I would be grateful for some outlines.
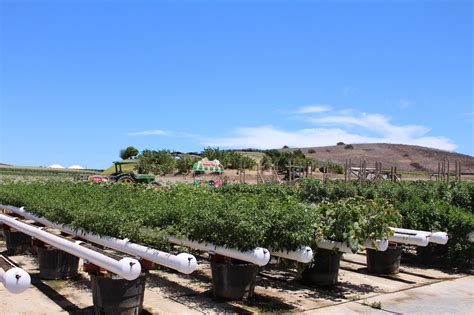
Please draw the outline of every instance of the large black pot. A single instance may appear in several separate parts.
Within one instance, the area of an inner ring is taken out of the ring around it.
[[[147,273],[142,273],[137,279],[130,281],[120,278],[116,278],[106,277],[98,273],[91,273],[91,284],[95,313],[102,315],[136,315],[141,313],[143,309],[143,303]]]
[[[303,270],[301,279],[305,283],[310,285],[325,286],[330,286],[335,285],[338,281],[338,274],[340,266],[340,259],[342,254],[338,252],[332,250],[318,249],[314,257],[314,263],[310,265],[305,269]]]
[[[367,265],[367,269],[369,273],[380,274],[396,274],[399,272],[400,262],[401,258],[402,246],[390,246],[387,250],[382,252],[371,249],[366,249]]]
[[[435,265],[441,261],[446,251],[446,247],[441,246],[436,244],[431,243],[424,247],[418,246],[416,249],[417,257],[417,261],[422,264],[430,266]]]
[[[31,236],[28,235],[21,232],[8,229],[4,229],[4,233],[7,250],[7,255],[14,255],[23,254],[27,252],[32,252],[32,246],[31,244],[32,240]]]
[[[237,300],[248,299],[253,298],[257,272],[258,274],[258,266],[254,264],[235,260],[229,261],[216,261],[216,259],[211,259],[211,264],[213,288],[214,297],[230,300]]]
[[[65,252],[61,251],[49,246],[38,246],[37,248],[39,268],[40,270],[40,278],[45,279],[52,280],[56,280],[70,278],[77,276],[78,272],[79,258]]]

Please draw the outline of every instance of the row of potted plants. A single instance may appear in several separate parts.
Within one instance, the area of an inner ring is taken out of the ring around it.
[[[444,268],[469,269],[474,268],[474,245],[469,239],[469,235],[474,229],[474,181],[449,182],[437,181],[404,181],[395,183],[387,181],[372,182],[370,181],[362,183],[356,181],[346,182],[341,180],[325,181],[310,179],[304,179],[292,185],[236,185],[220,187],[216,190],[223,194],[231,194],[235,192],[242,192],[258,194],[264,194],[269,196],[282,195],[296,196],[302,202],[320,203],[324,201],[334,202],[346,198],[361,196],[367,199],[382,198],[391,203],[402,214],[402,220],[399,226],[411,229],[430,231],[445,231],[449,233],[450,240],[446,246],[430,245],[418,248],[419,258],[424,262],[431,261]]]
[[[306,274],[323,273],[339,261],[340,254],[335,251],[317,250],[317,241],[332,240],[346,243],[354,251],[362,247],[366,240],[377,240],[392,234],[388,226],[397,226],[402,217],[391,204],[380,198],[368,199],[361,197],[349,198],[335,202],[324,202],[317,204],[302,201],[294,194],[255,193],[244,191],[220,193],[211,189],[195,187],[188,185],[178,185],[165,189],[159,189],[136,186],[48,181],[28,183],[22,182],[6,182],[1,185],[0,203],[24,207],[33,213],[47,218],[56,223],[64,224],[98,234],[114,236],[161,247],[170,246],[166,239],[167,234],[198,241],[203,241],[244,251],[259,246],[280,250],[293,250],[302,245],[309,245],[316,251],[318,256],[313,264],[308,266]],[[215,257],[211,261],[214,272],[228,273],[229,266],[242,267],[242,262]],[[331,279],[327,284],[333,283],[337,277],[337,267],[331,274]],[[254,265],[252,271],[246,273],[251,275],[255,273]]]

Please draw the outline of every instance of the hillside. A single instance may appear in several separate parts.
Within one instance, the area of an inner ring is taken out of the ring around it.
[[[438,167],[438,163],[446,159],[450,161],[450,169],[453,173],[456,159],[461,162],[461,167],[462,173],[474,173],[474,157],[467,155],[419,146],[395,144],[375,143],[372,144],[352,144],[353,149],[348,149],[345,145],[305,148],[301,148],[304,154],[321,161],[329,161],[342,164],[351,159],[354,166],[359,165],[360,160],[366,160],[368,167],[374,167],[376,161],[381,162],[384,169],[395,165],[399,170],[410,171],[437,172]],[[289,150],[295,150],[298,148],[292,148]]]

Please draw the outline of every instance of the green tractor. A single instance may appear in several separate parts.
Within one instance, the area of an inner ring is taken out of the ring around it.
[[[113,163],[115,167],[115,172],[109,175],[109,180],[114,182],[127,183],[133,184],[138,183],[153,184],[155,180],[155,174],[144,174],[140,172],[136,173],[132,172],[132,171],[137,163],[137,161],[133,160],[122,160],[120,161],[114,161]]]

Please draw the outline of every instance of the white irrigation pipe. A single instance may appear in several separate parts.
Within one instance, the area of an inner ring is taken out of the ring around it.
[[[313,258],[313,250],[308,246],[300,246],[297,250],[293,251],[271,251],[270,255],[274,256],[288,259],[296,261],[303,263],[309,263]]]
[[[269,262],[270,258],[270,254],[268,250],[264,248],[258,247],[254,249],[244,252],[237,249],[229,248],[220,246],[216,246],[213,244],[201,242],[193,241],[185,239],[169,236],[168,239],[171,243],[177,244],[189,247],[194,249],[208,252],[212,254],[217,254],[228,257],[244,261],[250,262],[259,266],[264,266]]]
[[[415,245],[423,247],[427,246],[429,242],[429,236],[425,234],[421,233],[415,234],[404,234],[396,233],[388,237],[389,241],[392,242],[406,244],[411,245]]]
[[[422,234],[426,235],[429,237],[429,241],[430,243],[434,243],[444,245],[447,243],[449,238],[446,232],[436,232],[422,231],[409,229],[397,228],[389,228],[392,229],[395,233],[402,234],[407,234],[411,235]]]
[[[370,249],[374,249],[382,252],[387,250],[388,249],[389,241],[387,238],[385,238],[381,240],[374,240],[376,241],[370,240],[366,240],[364,244],[364,247]]]
[[[191,274],[197,267],[197,260],[193,255],[185,253],[181,253],[177,255],[170,254],[159,250],[131,242],[127,239],[120,239],[107,236],[101,236],[86,232],[81,229],[73,229],[67,226],[57,224],[53,223],[45,218],[36,216],[26,211],[23,207],[19,208],[10,206],[0,206],[12,212],[47,226],[53,227],[69,234],[74,235],[100,245],[146,259],[159,265],[173,269],[185,274]]]
[[[353,253],[352,249],[344,242],[333,241],[329,240],[321,240],[316,242],[317,247],[320,248],[329,250],[333,250],[337,249],[339,251],[343,253]]]
[[[134,280],[141,274],[141,266],[138,260],[132,258],[126,257],[119,260],[114,259],[93,250],[87,248],[80,245],[82,241],[71,241],[42,230],[41,228],[24,223],[4,214],[0,214],[0,221],[21,232],[29,235],[58,249],[85,260],[102,268],[110,271],[122,277],[127,280]]]
[[[31,277],[27,272],[22,269],[17,267],[13,264],[6,258],[0,254],[0,260],[4,262],[3,264],[4,268],[0,268],[0,281],[10,293],[19,294],[23,292],[28,288],[31,283]]]
[[[324,249],[332,250],[336,249],[341,252],[350,254],[355,252],[353,252],[346,242],[341,242],[329,240],[321,240],[316,242],[317,247]],[[386,251],[388,247],[388,239],[383,239],[381,240],[366,240],[363,247],[367,248],[374,249],[378,251]]]

